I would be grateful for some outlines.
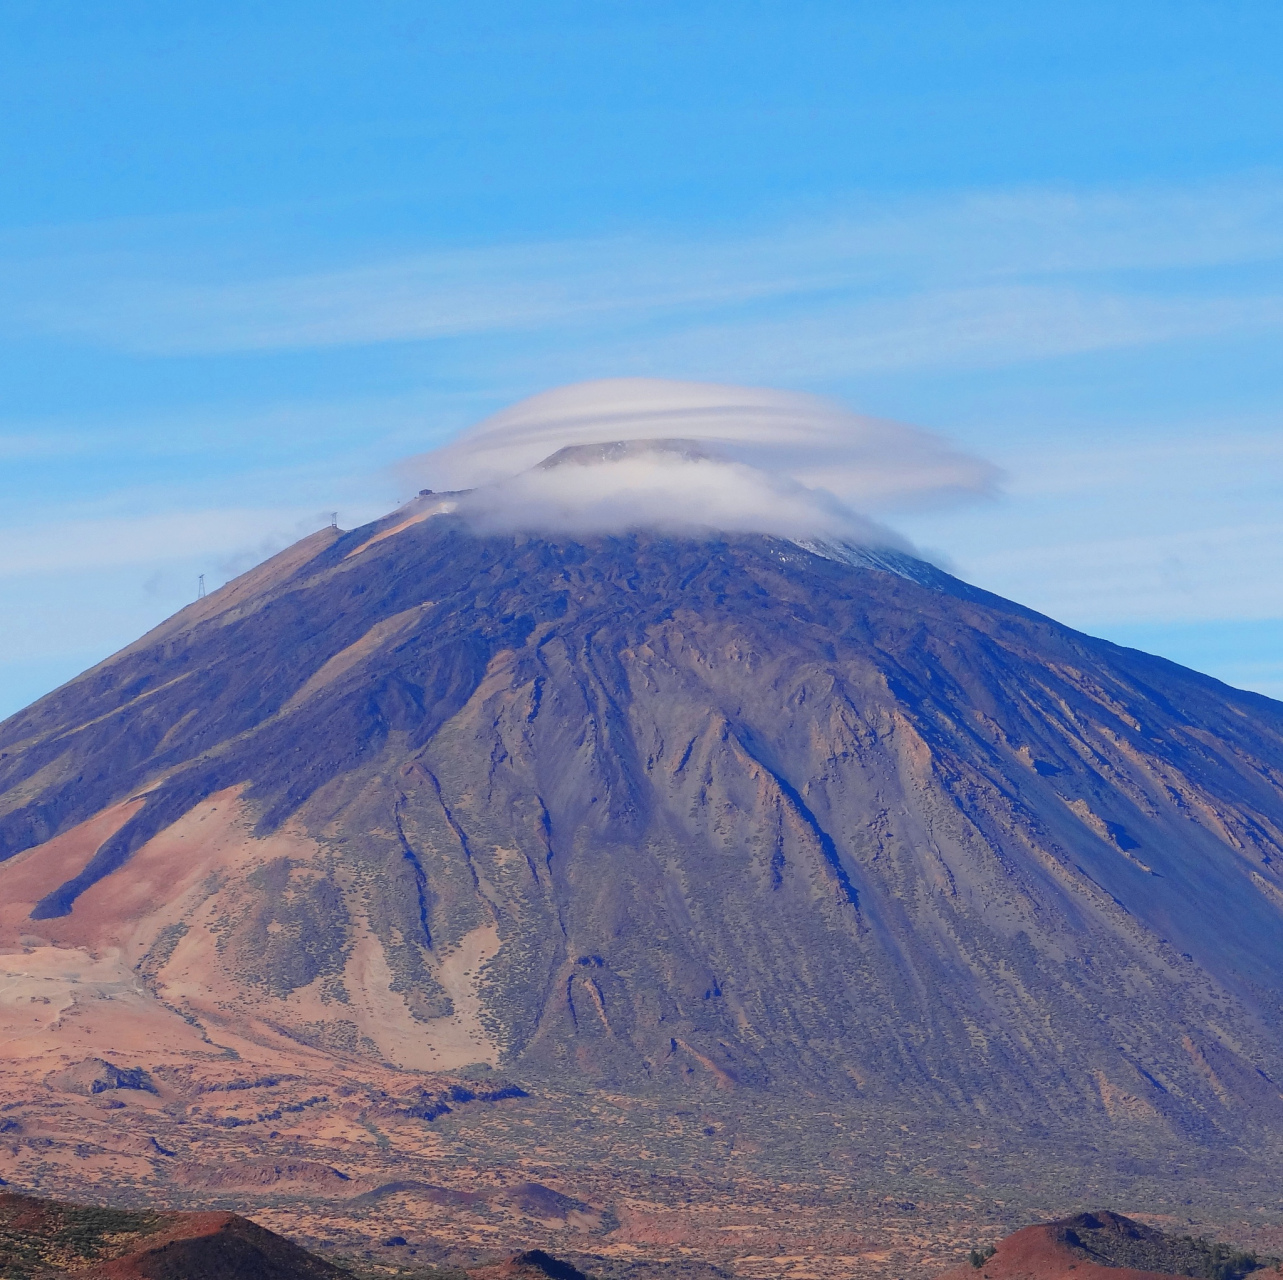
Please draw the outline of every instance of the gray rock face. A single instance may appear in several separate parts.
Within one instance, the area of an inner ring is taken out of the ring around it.
[[[511,1067],[574,1073],[618,1086],[713,1084],[862,1094],[891,1106],[1069,1123],[1086,1116],[1207,1136],[1283,1130],[1283,705],[1073,631],[896,553],[862,563],[766,537],[476,538],[450,513],[410,521],[414,510],[350,533],[321,533],[183,612],[131,647],[0,726],[0,860],[145,790],[145,804],[32,914],[57,920],[154,836],[219,789],[246,783],[261,834],[298,823],[333,853],[325,868],[274,860],[245,882],[226,945],[277,994],[341,975],[358,915],[379,939],[395,990],[423,1021],[451,1012],[438,961],[479,926],[496,927],[500,946],[481,973],[482,1018]]]
[[[147,1072],[140,1068],[121,1068],[103,1059],[91,1057],[52,1076],[50,1083],[56,1087],[70,1092],[91,1096],[113,1090],[127,1089],[155,1093],[156,1089]]]

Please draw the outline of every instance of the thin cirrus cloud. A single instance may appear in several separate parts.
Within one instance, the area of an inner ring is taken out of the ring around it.
[[[705,365],[751,366],[772,377],[828,377],[923,368],[941,369],[998,367],[1020,361],[1283,328],[1283,296],[1235,298],[1129,296],[1103,290],[1015,285],[962,289],[904,298],[828,303],[785,317],[694,324],[682,333],[648,343],[647,360],[658,364],[697,361]]]
[[[1235,420],[1222,416],[1140,436],[1103,433],[1093,445],[1033,437],[1002,455],[1010,476],[1001,502],[972,509],[962,523],[930,512],[907,520],[906,533],[929,544],[944,543],[972,581],[1084,629],[1149,624],[1258,622],[1283,616],[1283,525],[1279,522],[1277,496],[1283,486],[1283,439],[1275,413]]]
[[[1000,580],[1011,595],[1025,604],[1054,614],[1059,620],[1087,628],[1130,623],[1181,623],[1235,619],[1243,622],[1283,617],[1283,520],[1235,524],[1185,533],[1140,534],[1104,539],[1083,539],[1070,544],[1010,547],[973,557],[969,568],[979,580]]]
[[[987,364],[1083,350],[1278,326],[1283,320],[1283,296],[1216,275],[1283,260],[1283,181],[1264,177],[1196,189],[1088,193],[1034,190],[901,203],[894,211],[818,218],[748,235],[679,240],[640,236],[417,253],[358,265],[253,278],[172,284],[136,249],[54,261],[49,244],[35,263],[10,245],[8,325],[152,355],[264,352],[536,332],[621,330],[657,321],[684,347],[686,332],[714,347],[717,332],[768,333],[779,322],[814,354],[791,358],[799,372],[844,372],[942,363]],[[816,333],[796,330],[799,315]]]
[[[183,560],[196,556],[208,557],[212,568],[220,560],[241,564],[249,548],[258,560],[320,526],[324,517],[313,512],[228,507],[224,508],[90,519],[73,519],[32,527],[11,527],[0,531],[0,578],[14,578],[70,571],[105,570]]]

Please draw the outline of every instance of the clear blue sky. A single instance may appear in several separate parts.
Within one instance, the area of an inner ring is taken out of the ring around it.
[[[0,715],[10,712],[131,639],[193,596],[199,571],[215,584],[329,516],[351,525],[401,498],[388,467],[508,402],[565,381],[633,373],[798,387],[937,430],[1006,468],[1007,496],[989,504],[905,516],[901,530],[949,556],[962,575],[1085,629],[1164,653],[1234,683],[1283,696],[1283,91],[1283,9],[1277,3],[700,3],[245,3],[7,2],[0,10]]]

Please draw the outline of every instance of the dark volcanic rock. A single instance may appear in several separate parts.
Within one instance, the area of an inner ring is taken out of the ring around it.
[[[1267,1267],[1277,1268],[1278,1258],[1259,1259],[1256,1255],[1199,1237],[1169,1235],[1115,1213],[1102,1211],[1081,1214],[1049,1224],[1057,1239],[1080,1257],[1112,1267],[1218,1280],[1238,1280],[1254,1271]]]
[[[472,1269],[468,1274],[476,1280],[588,1280],[587,1276],[572,1264],[538,1248],[518,1253],[502,1264]]]
[[[587,1280],[586,1276],[570,1263],[555,1257],[542,1250],[535,1249],[526,1251],[516,1255],[509,1261],[514,1271],[527,1271],[550,1278],[550,1280]]]
[[[1146,655],[1092,639],[902,556],[850,563],[767,537],[479,538],[427,500],[361,531],[315,534],[0,726],[0,860],[49,840],[121,803],[119,827],[46,887],[31,913],[52,928],[121,899],[139,851],[212,796],[240,794],[256,840],[284,832],[313,843],[311,860],[275,851],[246,874],[213,867],[184,919],[159,933],[139,971],[163,988],[171,956],[222,967],[204,975],[264,1007],[306,988],[330,1006],[329,1022],[297,1026],[298,1039],[345,1053],[393,1054],[344,1011],[359,1003],[357,949],[374,937],[409,1025],[431,1031],[472,990],[492,1060],[614,1084],[845,1090],[906,1110],[951,1109],[1060,1126],[1101,1120],[1199,1135],[1283,1133],[1283,706]],[[477,946],[466,988],[449,963]]]

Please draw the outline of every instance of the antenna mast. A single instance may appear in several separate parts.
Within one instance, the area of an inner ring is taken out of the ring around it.
[[[197,599],[204,599],[206,595],[205,573],[201,573],[198,578],[198,594]]]

